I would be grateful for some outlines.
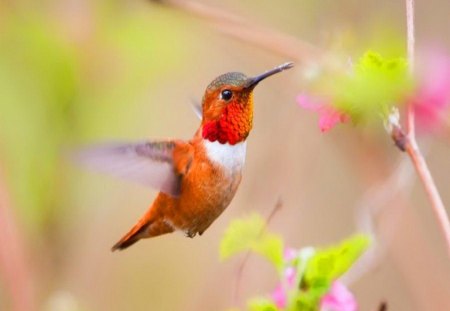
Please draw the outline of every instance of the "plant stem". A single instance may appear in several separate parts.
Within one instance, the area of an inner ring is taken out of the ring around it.
[[[300,63],[307,63],[311,62],[316,63],[318,59],[325,59],[327,55],[325,51],[307,42],[301,40],[295,37],[260,25],[240,16],[215,7],[207,4],[189,0],[161,0],[155,1],[187,13],[207,22],[224,34],[240,41],[257,46],[263,49],[290,59]]]
[[[418,146],[415,135],[415,113],[413,105],[409,105],[407,109],[407,131],[405,149],[409,156],[423,185],[431,204],[434,213],[447,244],[447,252],[450,257],[450,222],[443,203],[426,162]],[[406,13],[407,35],[407,49],[409,69],[412,74],[414,70],[415,35],[414,30],[414,0],[406,0]]]
[[[447,244],[447,252],[450,257],[450,223],[445,207],[429,170],[425,160],[422,154],[419,149],[415,140],[410,138],[406,147],[406,151],[410,157],[423,185],[428,197],[432,207],[434,213],[438,221],[441,230],[443,234]]]
[[[407,53],[409,64],[409,68],[411,72],[414,70],[415,48],[415,40],[414,17],[414,0],[406,0],[406,8],[407,30]]]
[[[238,302],[239,298],[240,284],[242,277],[243,272],[246,265],[251,255],[251,251],[247,251],[247,252],[244,258],[241,262],[238,268],[236,278],[233,296],[233,303],[235,306]],[[281,198],[282,197],[279,197],[275,205],[271,211],[267,218],[264,226],[260,232],[259,235],[260,236],[262,235],[273,218],[276,213],[281,209],[283,204]]]
[[[407,53],[409,68],[410,73],[412,74],[414,70],[415,56],[415,40],[414,17],[414,0],[406,0],[406,12],[407,34]],[[410,104],[407,108],[407,131],[410,136],[415,136],[415,122],[414,107]]]

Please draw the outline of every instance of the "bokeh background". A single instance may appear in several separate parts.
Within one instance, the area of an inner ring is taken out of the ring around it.
[[[270,292],[275,287],[276,276],[270,265],[252,256],[243,271],[238,300],[232,300],[238,267],[243,257],[220,263],[218,252],[220,238],[231,220],[255,211],[267,216],[280,196],[284,205],[270,223],[270,229],[283,235],[287,244],[296,247],[332,244],[359,230],[367,229],[361,223],[361,216],[368,207],[378,210],[373,220],[383,246],[373,266],[351,285],[362,310],[375,310],[381,301],[387,301],[390,310],[450,310],[450,264],[425,194],[407,159],[403,182],[385,184],[405,159],[382,129],[364,130],[342,125],[325,135],[319,132],[315,114],[299,109],[294,97],[305,88],[305,65],[300,61],[295,69],[267,80],[256,89],[254,129],[250,135],[243,181],[234,201],[202,237],[187,239],[178,233],[141,242],[123,252],[111,253],[109,249],[144,212],[157,193],[153,190],[80,169],[68,160],[67,154],[78,146],[104,141],[175,137],[189,139],[199,124],[190,104],[200,100],[206,85],[219,74],[230,71],[258,74],[288,60],[287,56],[226,35],[211,21],[157,2],[162,1],[48,0],[43,1],[11,0],[0,3],[0,310],[223,310],[235,306],[243,306],[246,298]],[[356,57],[369,47],[394,56],[405,56],[405,4],[399,0],[353,0],[333,1],[295,0],[273,1],[204,0],[195,2],[241,16],[245,21],[284,33],[345,57]],[[437,44],[449,51],[450,3],[445,0],[429,0],[416,2],[417,45],[422,46]],[[450,140],[448,134],[421,135],[419,139],[445,204],[450,207]]]

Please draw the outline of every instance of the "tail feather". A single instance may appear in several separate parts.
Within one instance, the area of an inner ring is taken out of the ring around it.
[[[133,238],[126,239],[122,239],[115,244],[111,249],[113,252],[117,250],[123,250],[127,248],[137,242],[140,238],[136,237],[131,237]]]
[[[144,238],[145,237],[141,235],[146,231],[150,224],[149,222],[145,222],[141,219],[133,228],[114,245],[111,249],[111,251],[122,250],[127,248],[135,243],[142,238]]]
[[[123,236],[112,248],[112,251],[125,249],[137,242],[139,239],[148,238],[172,232],[174,231],[174,227],[170,225],[170,223],[165,220],[163,215],[159,211],[172,207],[167,201],[169,197],[162,193],[160,193],[148,210],[131,229],[128,233]]]
[[[112,251],[125,249],[137,242],[140,239],[153,237],[168,233],[174,232],[174,228],[165,221],[158,220],[154,221],[144,216],[138,222],[133,228],[112,247]]]

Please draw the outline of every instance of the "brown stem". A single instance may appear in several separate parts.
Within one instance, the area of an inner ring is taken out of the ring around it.
[[[426,192],[432,207],[434,213],[447,244],[447,252],[450,257],[450,222],[443,203],[428,167],[416,141],[415,132],[415,113],[414,108],[411,104],[407,109],[406,117],[407,121],[407,135],[400,135],[403,139],[403,148],[408,154],[412,161]],[[406,0],[407,43],[407,48],[409,68],[411,73],[414,71],[414,47],[415,43],[414,24],[414,0]]]
[[[450,258],[450,222],[444,205],[433,179],[425,160],[423,156],[414,139],[409,139],[409,142],[406,146],[406,151],[410,157],[423,185],[429,199],[431,206],[436,217],[447,244],[447,251]]]
[[[450,258],[450,222],[444,205],[428,167],[424,158],[417,144],[414,133],[406,135],[402,129],[397,125],[393,125],[391,132],[391,136],[397,147],[402,151],[406,151],[411,160],[416,171],[428,196],[431,206],[447,245],[447,251]]]

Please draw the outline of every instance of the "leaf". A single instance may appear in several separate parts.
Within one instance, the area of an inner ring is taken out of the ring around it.
[[[257,298],[250,300],[248,303],[248,307],[249,311],[276,311],[280,310],[278,308],[272,300],[265,298]]]
[[[338,278],[349,269],[352,265],[368,247],[370,243],[370,237],[363,235],[356,235],[344,241],[340,245],[331,247],[317,251],[313,257],[309,261],[302,282],[302,288],[308,289],[315,288],[328,288],[332,281]]]
[[[270,261],[279,271],[283,265],[283,242],[279,236],[268,232],[265,229],[265,222],[259,214],[254,214],[245,219],[234,220],[227,229],[221,242],[220,249],[220,256],[222,260],[226,259],[238,253],[250,250],[261,255]]]
[[[281,268],[283,264],[283,259],[282,255],[283,251],[283,242],[277,235],[271,234],[265,234],[265,236],[258,241],[255,241],[252,248],[255,252],[267,258],[270,262],[274,264],[277,269]]]
[[[317,288],[313,288],[307,291],[299,291],[294,299],[292,304],[288,310],[291,311],[317,311],[319,302],[321,298],[327,291],[329,287],[319,287]]]
[[[362,235],[355,235],[336,246],[332,246],[324,249],[301,249],[304,254],[303,258],[299,258],[298,268],[300,275],[300,289],[292,292],[289,305],[287,310],[292,311],[316,311],[322,298],[329,290],[332,283],[350,268],[353,264],[366,249],[370,243],[369,237]]]
[[[331,90],[333,101],[333,106],[337,109],[350,115],[352,120],[357,122],[361,120],[366,120],[380,115],[384,116],[389,112],[392,105],[403,101],[412,87],[411,79],[407,69],[407,61],[403,58],[384,58],[379,54],[372,51],[367,51],[361,58],[355,66],[353,74],[347,75],[343,75],[329,84]]]

